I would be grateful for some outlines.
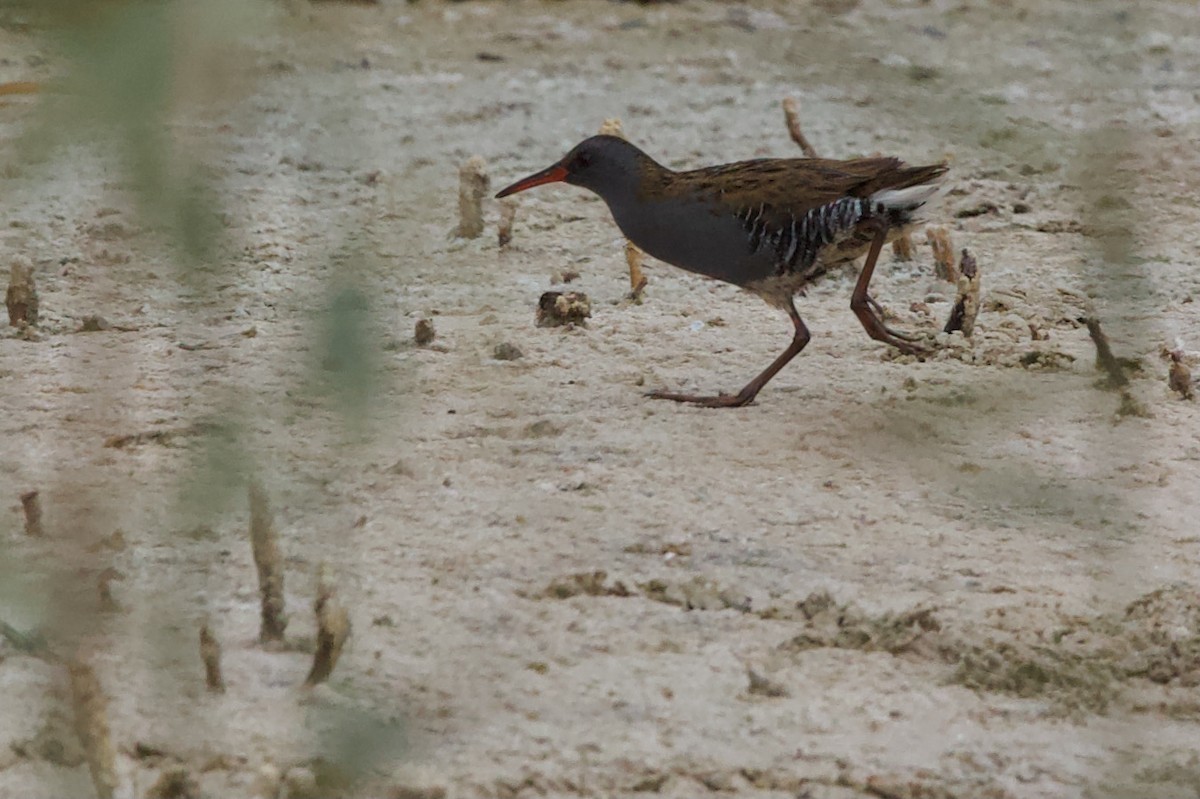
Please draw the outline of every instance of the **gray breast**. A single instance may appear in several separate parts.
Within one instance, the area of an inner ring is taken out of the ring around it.
[[[774,272],[777,258],[772,248],[753,245],[743,222],[723,208],[703,202],[671,199],[634,203],[616,203],[609,205],[615,220],[625,236],[653,257],[689,271],[734,284],[743,285],[768,277]]]

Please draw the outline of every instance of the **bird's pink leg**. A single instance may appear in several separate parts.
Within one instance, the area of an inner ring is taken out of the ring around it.
[[[804,349],[811,337],[809,331],[796,310],[793,302],[789,297],[787,310],[794,326],[794,336],[787,349],[776,358],[765,370],[752,380],[735,395],[723,395],[709,396],[684,394],[662,391],[647,392],[646,396],[656,399],[661,399],[694,404],[706,407],[740,407],[751,403],[762,388],[791,360]]]
[[[870,337],[875,340],[889,344],[908,354],[919,355],[927,353],[927,349],[913,344],[914,337],[908,334],[892,330],[882,321],[882,314],[877,311],[878,305],[868,295],[869,285],[878,257],[886,240],[888,229],[886,225],[881,225],[873,240],[851,298],[851,308]]]

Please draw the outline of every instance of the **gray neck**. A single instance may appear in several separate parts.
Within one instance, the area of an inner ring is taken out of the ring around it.
[[[661,182],[670,171],[633,146],[629,144],[626,149],[614,154],[614,158],[607,163],[605,169],[588,175],[578,184],[592,191],[606,202],[616,218],[628,212],[636,212],[636,208],[651,199],[647,189]]]

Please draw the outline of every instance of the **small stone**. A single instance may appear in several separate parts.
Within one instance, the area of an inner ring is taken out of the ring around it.
[[[85,761],[85,754],[69,720],[60,712],[50,712],[43,725],[30,740],[14,744],[13,748],[28,757],[38,758],[54,765],[69,768],[75,768]]]
[[[255,799],[275,799],[279,796],[282,776],[278,767],[269,762],[260,767],[250,788],[249,795]]]
[[[150,799],[199,799],[201,795],[199,785],[186,768],[176,766],[165,770],[156,782],[151,786],[146,795]]]
[[[759,695],[771,698],[777,698],[789,696],[789,692],[783,685],[760,674],[751,668],[747,668],[747,674],[749,682],[748,693],[755,695]]]
[[[99,332],[111,329],[111,323],[103,317],[99,315],[88,315],[82,319],[79,332]]]
[[[543,438],[561,435],[566,429],[548,420],[539,420],[525,426],[522,431],[523,436],[527,438]]]
[[[414,332],[414,342],[419,346],[425,346],[433,342],[436,336],[436,332],[432,320],[423,318],[416,321]]]
[[[503,342],[495,345],[493,352],[493,358],[500,361],[510,361],[517,360],[523,357],[523,353],[521,349],[512,343],[507,342]]]
[[[910,79],[915,82],[922,82],[932,80],[938,78],[941,73],[936,67],[915,64],[910,66],[907,72]]]
[[[551,274],[550,279],[551,285],[570,283],[579,278],[581,274],[577,271],[568,269],[561,272],[556,272]]]
[[[957,218],[970,218],[997,213],[999,209],[995,203],[987,200],[980,200],[960,208],[953,214]]]
[[[289,799],[317,799],[321,796],[316,775],[311,769],[304,767],[295,767],[288,770],[284,778],[285,796]]]

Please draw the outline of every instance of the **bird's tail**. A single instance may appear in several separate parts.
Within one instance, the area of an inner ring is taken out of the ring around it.
[[[941,191],[941,179],[947,170],[947,166],[943,164],[927,166],[902,168],[895,173],[896,180],[890,181],[891,185],[874,192],[869,196],[870,210],[873,214],[886,215],[890,225],[907,225],[915,221],[915,212]]]

